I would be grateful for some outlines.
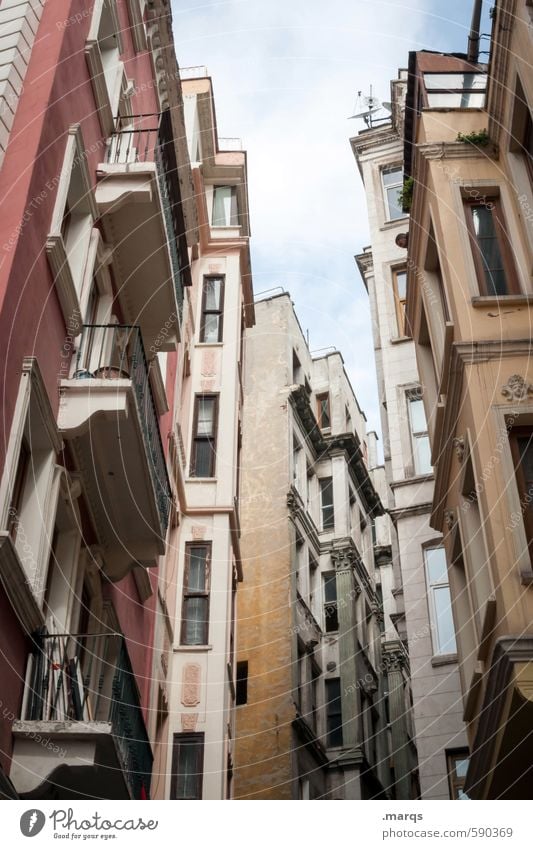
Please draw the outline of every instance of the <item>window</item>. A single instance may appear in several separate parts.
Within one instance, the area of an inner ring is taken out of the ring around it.
[[[215,186],[213,192],[212,226],[217,226],[226,227],[239,225],[237,202],[237,190],[235,186]]]
[[[218,409],[218,395],[198,395],[195,400],[194,423],[193,429],[194,431],[190,474],[194,477],[213,477],[215,472],[217,419]]]
[[[442,546],[425,548],[424,554],[428,592],[429,610],[433,636],[433,645],[435,654],[456,654],[456,643],[454,626],[451,607],[451,601],[445,552]]]
[[[481,294],[502,296],[519,292],[518,281],[499,197],[484,198],[483,203],[465,202],[467,222],[479,286]]]
[[[299,442],[295,438],[293,441],[293,448],[292,459],[293,467],[292,471],[293,477],[293,484],[300,493],[302,492],[301,475],[301,470],[302,448]]]
[[[405,318],[406,298],[407,270],[404,268],[392,270],[393,287],[397,320],[398,332],[399,336],[406,336]]]
[[[327,733],[327,747],[337,747],[342,746],[343,742],[342,725],[341,691],[340,678],[326,679],[326,683]]]
[[[330,429],[331,425],[330,406],[329,394],[325,393],[323,394],[317,395],[317,414],[319,427],[323,430]]]
[[[204,744],[204,733],[195,733],[193,734],[173,734],[173,741],[171,784],[171,798],[175,799],[202,800]]]
[[[428,108],[435,108],[442,107],[449,108],[484,108],[487,75],[478,73],[424,73],[424,81]]]
[[[431,453],[425,413],[422,399],[418,393],[413,395],[408,395],[408,410],[414,468],[415,475],[420,475],[431,474],[432,470],[431,461]]]
[[[469,799],[463,788],[464,788],[469,762],[469,754],[468,749],[454,752],[447,752],[447,760],[448,772],[450,795],[450,799],[457,800],[465,800]]]
[[[399,201],[399,193],[403,186],[403,170],[401,166],[392,166],[382,169],[382,179],[385,205],[386,219],[390,221],[405,217],[405,213],[403,211]]]
[[[292,384],[297,384],[299,385],[304,383],[304,376],[303,369],[301,365],[300,361],[295,351],[293,349],[292,360]]]
[[[200,331],[200,342],[209,343],[222,343],[223,327],[224,277],[204,277],[203,285],[202,304],[202,315]]]
[[[510,443],[520,500],[520,504],[530,556],[533,562],[533,431],[529,428],[512,428],[510,432]]]
[[[324,629],[327,633],[338,631],[339,626],[338,617],[338,601],[337,596],[336,573],[328,573],[323,576],[324,608]]]
[[[318,581],[319,572],[318,569],[318,563],[315,557],[309,552],[308,558],[309,574],[309,607],[313,614],[313,615],[317,616],[317,612],[316,607],[317,603]]]
[[[91,25],[85,49],[85,53],[98,112],[104,135],[110,136],[114,128],[114,116],[118,115],[118,110],[123,72],[123,64],[119,58],[122,51],[121,35],[116,6],[116,0],[95,0]]]
[[[236,678],[236,705],[239,706],[247,703],[248,688],[248,661],[242,661],[237,663]]]
[[[9,511],[8,516],[8,524],[7,529],[14,542],[16,539],[20,519],[19,519],[26,482],[28,470],[30,462],[31,452],[25,439],[23,438],[21,445]]]
[[[323,531],[334,529],[334,515],[333,492],[333,486],[332,477],[320,479],[321,515],[321,527]]]
[[[181,632],[181,645],[207,645],[209,628],[209,594],[211,547],[211,543],[186,543]]]

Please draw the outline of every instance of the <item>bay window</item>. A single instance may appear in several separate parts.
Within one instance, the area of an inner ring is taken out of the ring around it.
[[[211,543],[190,543],[186,544],[181,629],[181,645],[207,645],[208,641],[209,621],[209,602]]]

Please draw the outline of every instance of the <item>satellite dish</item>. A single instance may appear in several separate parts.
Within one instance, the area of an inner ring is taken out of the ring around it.
[[[370,111],[365,111],[357,113],[349,117],[348,119],[351,119],[366,118],[372,114],[374,110],[368,110]]]
[[[392,112],[392,104],[391,102],[383,101],[382,103],[382,107],[387,110],[387,111]]]
[[[378,112],[383,108],[381,103],[377,97],[373,96],[372,91],[372,86],[370,86],[370,93],[367,97],[362,95],[362,91],[358,91],[354,114],[349,116],[348,120],[355,119],[363,119],[368,128],[372,128],[374,114]],[[385,108],[391,111],[387,105]],[[380,121],[385,119],[376,119]]]

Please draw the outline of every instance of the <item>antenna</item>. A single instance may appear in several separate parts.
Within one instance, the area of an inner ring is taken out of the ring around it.
[[[391,113],[392,105],[389,103],[382,103],[373,95],[372,86],[371,84],[369,95],[362,95],[362,91],[358,91],[356,103],[354,109],[354,114],[349,116],[349,120],[354,119],[362,119],[368,128],[372,129],[375,124],[390,120],[388,116],[382,116],[378,119],[373,116],[384,109]]]

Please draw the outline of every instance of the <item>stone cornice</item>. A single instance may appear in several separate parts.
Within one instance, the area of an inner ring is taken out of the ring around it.
[[[498,155],[498,150],[496,146],[492,144],[481,147],[469,143],[456,141],[454,142],[426,143],[417,145],[416,150],[415,157],[422,157],[427,160],[458,159],[497,159]],[[468,176],[465,175],[465,182]]]
[[[294,521],[298,520],[302,526],[305,532],[312,542],[316,552],[320,552],[320,541],[317,528],[305,507],[300,495],[294,486],[292,486],[287,494],[287,505],[291,519]]]

